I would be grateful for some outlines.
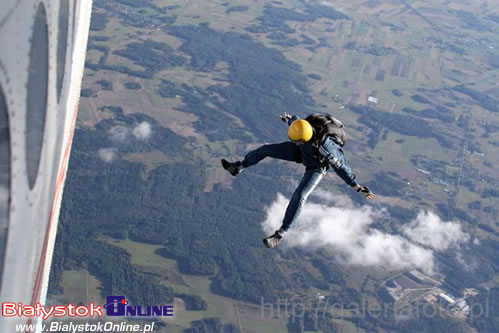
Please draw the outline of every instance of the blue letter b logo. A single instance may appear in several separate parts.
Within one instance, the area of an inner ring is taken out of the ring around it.
[[[126,305],[127,303],[124,296],[107,296],[107,304],[103,305],[106,310],[106,312],[107,316],[125,316],[126,312]]]

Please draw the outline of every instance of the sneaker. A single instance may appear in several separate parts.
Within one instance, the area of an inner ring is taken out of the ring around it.
[[[232,162],[228,162],[227,160],[223,159],[221,159],[221,161],[223,168],[229,172],[232,176],[235,176],[239,174],[243,169],[242,164],[240,161]]]
[[[279,229],[272,235],[264,239],[263,238],[263,242],[267,248],[273,248],[277,246],[279,244],[283,237],[285,232],[280,229]]]

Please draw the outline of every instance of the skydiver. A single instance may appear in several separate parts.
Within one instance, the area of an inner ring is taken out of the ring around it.
[[[266,247],[272,248],[278,245],[287,231],[299,215],[309,195],[319,183],[329,168],[332,168],[341,179],[359,193],[371,200],[377,197],[365,186],[359,185],[356,181],[356,176],[352,171],[344,156],[342,148],[345,143],[346,137],[343,124],[335,118],[328,115],[313,114],[304,119],[285,113],[279,117],[289,125],[288,134],[290,141],[274,144],[266,144],[248,153],[242,161],[230,162],[225,159],[221,160],[222,165],[232,176],[236,176],[245,169],[256,164],[267,157],[296,162],[305,165],[306,169],[302,179],[291,198],[285,213],[282,226],[270,236],[263,240]]]

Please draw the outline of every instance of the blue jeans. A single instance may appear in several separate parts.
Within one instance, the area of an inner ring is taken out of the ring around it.
[[[281,228],[282,230],[287,231],[299,215],[308,197],[322,179],[326,172],[326,167],[321,167],[319,168],[307,168],[287,207]],[[294,143],[288,141],[281,143],[264,145],[248,153],[242,162],[244,168],[249,167],[256,164],[265,158],[269,157],[289,161],[293,161],[298,163],[302,162],[301,151]]]

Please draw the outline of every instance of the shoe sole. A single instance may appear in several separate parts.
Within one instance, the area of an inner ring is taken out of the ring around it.
[[[263,239],[263,241],[264,245],[268,248],[272,248],[267,239]]]
[[[223,159],[221,159],[221,163],[223,168],[227,171],[233,176],[236,177],[239,172],[234,173],[229,170],[231,166],[229,162],[227,160]]]
[[[263,240],[264,245],[268,248],[274,248],[279,244],[273,245],[272,244],[267,238],[266,238],[264,239]]]

